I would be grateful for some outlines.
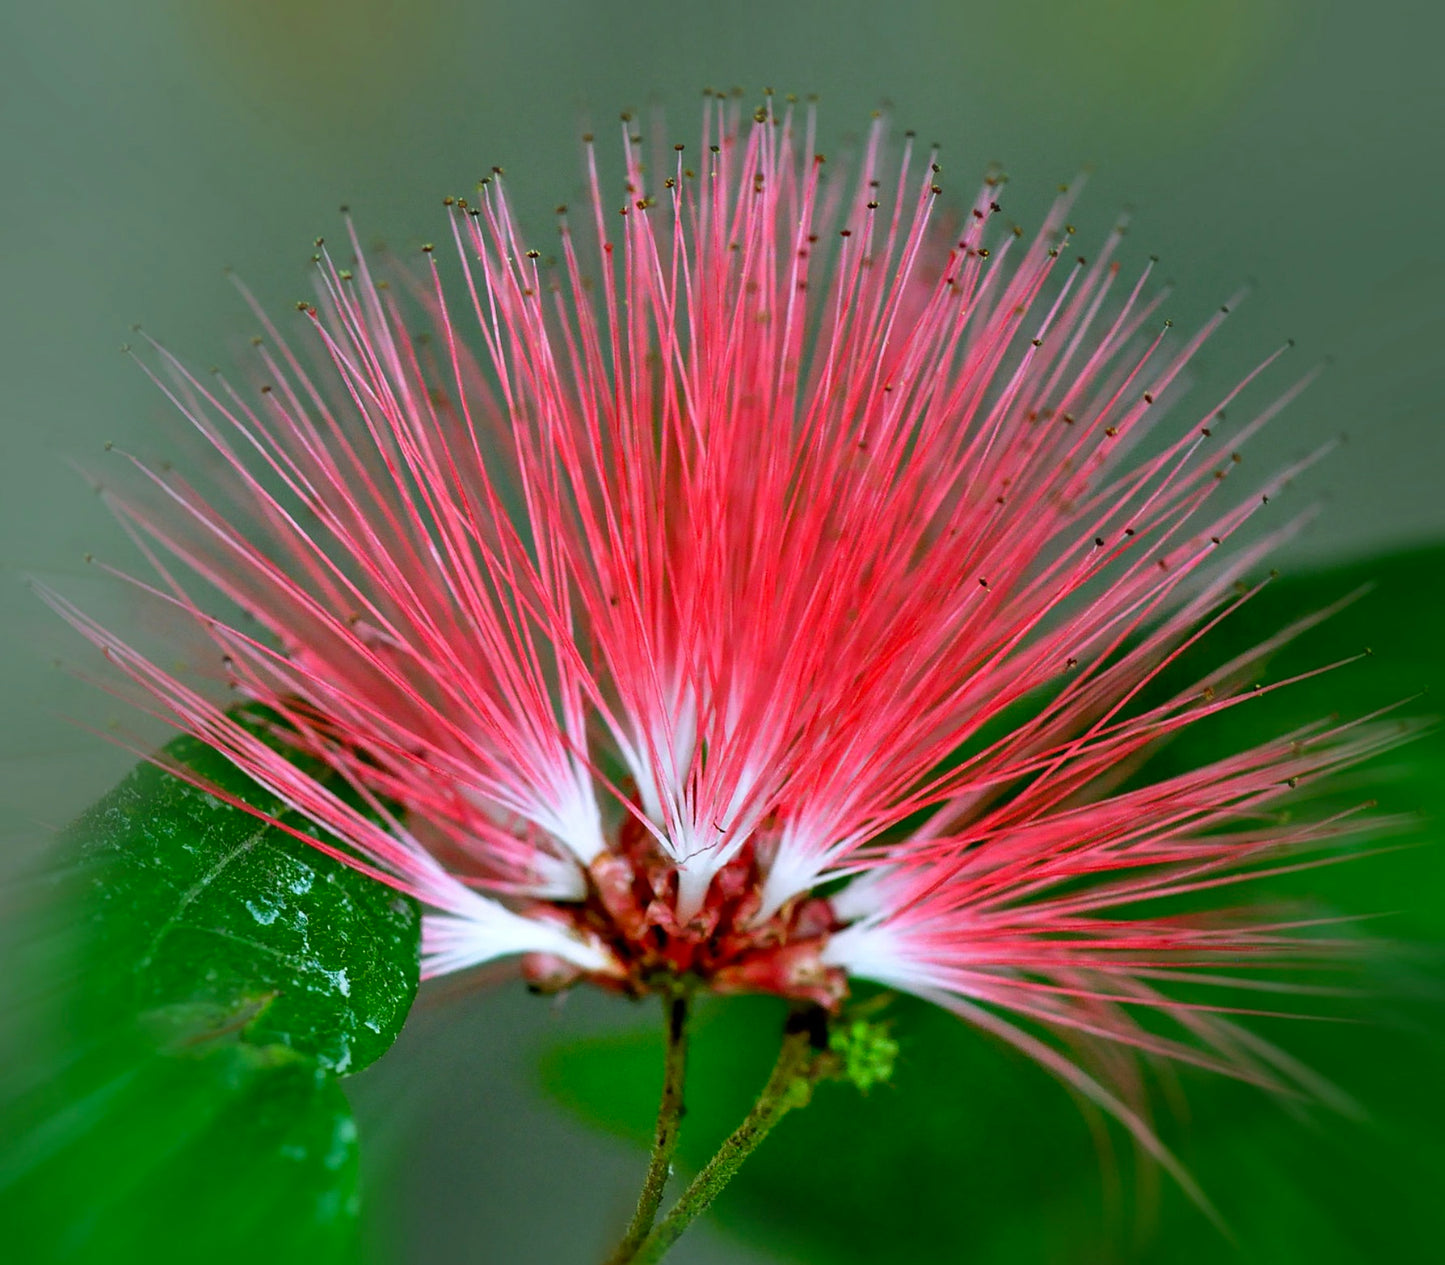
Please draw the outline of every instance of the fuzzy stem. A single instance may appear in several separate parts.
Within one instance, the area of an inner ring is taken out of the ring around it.
[[[680,983],[662,995],[666,1022],[666,1045],[663,1082],[650,1161],[634,1215],[622,1239],[604,1265],[622,1265],[635,1260],[637,1251],[652,1229],[669,1178],[685,1109],[684,1090],[687,1057],[690,992],[686,984]]]
[[[813,1085],[824,1072],[827,1056],[820,1056],[817,1026],[813,1012],[800,1012],[790,1018],[777,1061],[766,1085],[746,1118],[728,1138],[659,1224],[646,1236],[633,1255],[616,1258],[618,1265],[656,1265],[692,1222],[711,1205],[753,1151],[788,1112],[809,1102]]]

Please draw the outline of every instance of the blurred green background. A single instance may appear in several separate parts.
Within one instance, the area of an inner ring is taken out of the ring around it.
[[[941,142],[947,181],[963,194],[992,159],[1011,172],[1007,210],[1026,225],[1036,220],[1056,184],[1090,163],[1095,173],[1077,218],[1085,241],[1127,203],[1136,211],[1128,258],[1157,253],[1179,286],[1176,323],[1201,317],[1246,278],[1258,288],[1199,368],[1206,382],[1225,383],[1287,336],[1298,340],[1303,361],[1335,356],[1330,374],[1256,444],[1251,462],[1267,471],[1343,431],[1353,440],[1295,495],[1326,497],[1327,512],[1282,561],[1294,571],[1445,537],[1445,430],[1439,421],[1445,256],[1436,222],[1445,184],[1445,89],[1439,69],[1445,14],[1427,3],[1302,0],[1016,0],[1002,5],[905,0],[882,3],[584,3],[579,0],[55,0],[0,8],[0,235],[5,293],[1,317],[0,616],[4,623],[0,800],[17,828],[7,867],[112,783],[130,760],[67,722],[66,711],[103,725],[110,715],[90,690],[48,667],[60,638],[18,577],[38,573],[104,616],[117,599],[82,563],[86,552],[127,563],[132,555],[69,462],[95,465],[105,440],[164,457],[165,403],[116,348],[137,320],[199,365],[230,360],[253,326],[220,271],[232,264],[276,312],[306,293],[311,239],[338,228],[337,204],[351,205],[364,235],[410,249],[442,229],[441,196],[464,189],[494,163],[506,166],[522,214],[545,233],[549,207],[579,192],[578,134],[626,109],[667,108],[669,130],[690,139],[703,86],[820,93],[825,142],[843,146],[886,101],[899,125]],[[543,1098],[534,1062],[540,1047],[653,1018],[602,998],[577,997],[556,1008],[508,988],[484,997],[425,997],[396,1050],[354,1085],[367,1150],[379,1260],[588,1261],[632,1200],[639,1154],[575,1123]],[[709,1229],[678,1250],[679,1263],[774,1260],[732,1220],[733,1235]],[[1098,1160],[1074,1139],[1059,1152],[1087,1202]],[[1379,1162],[1440,1172],[1414,1135]],[[1020,1094],[1058,1095],[1042,1076],[1024,1068],[1016,1078]],[[1201,1259],[1230,1259],[1200,1221]],[[1435,593],[1445,580],[1437,565],[1416,581]],[[1024,1262],[1047,1237],[1017,1241]],[[1308,1214],[1279,1208],[1279,1226]]]

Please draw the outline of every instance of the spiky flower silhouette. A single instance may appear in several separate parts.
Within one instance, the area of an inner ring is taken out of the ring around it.
[[[206,495],[173,470],[142,468],[146,490],[117,504],[162,577],[151,589],[203,635],[233,692],[267,709],[285,745],[325,762],[330,779],[313,777],[228,710],[234,702],[159,665],[62,600],[61,607],[172,724],[213,746],[322,832],[309,843],[422,901],[427,976],[512,956],[531,982],[556,989],[583,980],[636,995],[684,978],[714,992],[767,992],[836,1009],[858,979],[928,998],[1024,1050],[1158,1147],[1131,1104],[1076,1056],[1081,1043],[1172,1057],[1280,1088],[1308,1076],[1221,1007],[1179,998],[1173,986],[1223,984],[1330,948],[1311,928],[1246,908],[1200,913],[1243,879],[1302,863],[1355,825],[1350,814],[1305,821],[1276,811],[1297,786],[1370,754],[1385,740],[1374,728],[1318,725],[1158,782],[1138,772],[1161,740],[1250,696],[1251,666],[1284,636],[1182,688],[1164,689],[1162,671],[1255,589],[1249,575],[1293,524],[1229,549],[1272,489],[1234,498],[1218,418],[1277,352],[1218,404],[1168,421],[1158,442],[1138,443],[1183,391],[1182,374],[1225,313],[1183,338],[1162,317],[1163,292],[1116,263],[1122,228],[1087,260],[1074,255],[1067,190],[1032,237],[1002,220],[997,176],[959,216],[943,211],[935,158],[873,126],[851,177],[835,178],[815,147],[813,114],[769,104],[752,117],[712,102],[697,155],[680,145],[650,156],[624,121],[625,197],[609,197],[589,140],[590,204],[578,222],[561,208],[558,258],[528,248],[498,171],[469,199],[448,199],[456,263],[380,279],[353,234],[341,262],[323,247],[302,352],[267,327],[253,388],[195,375],[157,345],[158,382],[225,463],[225,497]],[[1233,432],[1237,447],[1299,391],[1297,381]]]

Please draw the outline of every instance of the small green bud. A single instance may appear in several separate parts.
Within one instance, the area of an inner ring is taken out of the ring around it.
[[[854,1019],[834,1028],[829,1037],[829,1049],[840,1059],[842,1067],[841,1076],[856,1085],[860,1091],[866,1092],[874,1085],[888,1082],[891,1078],[899,1048],[885,1025],[864,1019]]]

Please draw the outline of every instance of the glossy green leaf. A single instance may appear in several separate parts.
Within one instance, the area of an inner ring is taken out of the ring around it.
[[[1135,1162],[1126,1139],[1091,1118],[1045,1072],[932,1007],[901,1000],[890,1011],[900,1048],[893,1082],[863,1096],[844,1085],[823,1085],[809,1108],[786,1119],[715,1206],[718,1221],[765,1250],[813,1265],[968,1261],[972,1265],[1116,1261],[1344,1265],[1436,1259],[1445,1229],[1445,1098],[1438,1069],[1445,1064],[1445,1017],[1437,1000],[1445,925],[1445,850],[1436,845],[1445,811],[1445,738],[1436,731],[1378,759],[1339,792],[1348,799],[1377,798],[1384,811],[1422,814],[1418,829],[1383,842],[1408,846],[1293,876],[1280,886],[1338,913],[1390,913],[1372,926],[1395,943],[1368,975],[1371,998],[1335,1006],[1336,1022],[1250,1021],[1362,1101],[1368,1118],[1357,1122],[1318,1109],[1302,1115],[1247,1087],[1182,1069],[1155,1086],[1159,1129],[1220,1208],[1239,1244],[1232,1247],[1166,1177]],[[1170,745],[1151,772],[1164,773],[1327,714],[1363,715],[1445,681],[1445,550],[1432,550],[1274,583],[1199,647],[1180,674],[1203,670],[1370,581],[1374,591],[1274,656],[1264,679],[1280,679],[1370,647],[1371,657],[1238,708]],[[703,1016],[695,1040],[681,1159],[695,1170],[745,1111],[775,1052],[782,1010],[764,999],[715,1003]],[[645,1144],[649,1136],[661,1061],[660,1033],[650,1029],[545,1051],[542,1083],[565,1107],[595,1126]],[[1417,699],[1404,714],[1429,711]]]
[[[75,861],[62,903],[74,970],[56,986],[57,1031],[36,1034],[31,1067],[11,1074],[21,1085],[0,1104],[0,1218],[27,1262],[279,1261],[321,1265],[355,1259],[358,1167],[354,1123],[338,1078],[375,1060],[394,1041],[417,989],[420,916],[415,903],[157,766],[143,763],[69,829],[61,842]],[[270,813],[282,807],[208,747],[183,737],[165,748],[168,761]]]
[[[82,990],[111,1011],[138,1012],[179,1004],[208,1004],[229,1012],[239,1005],[262,1002],[246,1036],[257,1043],[278,1042],[315,1057],[322,1066],[341,1073],[357,1072],[391,1046],[418,987],[419,912],[414,902],[152,764],[142,764],[68,832],[80,846],[84,907],[89,925],[85,967],[108,981],[105,991]],[[214,750],[184,736],[169,745],[166,755],[212,783],[270,811],[280,807]]]

